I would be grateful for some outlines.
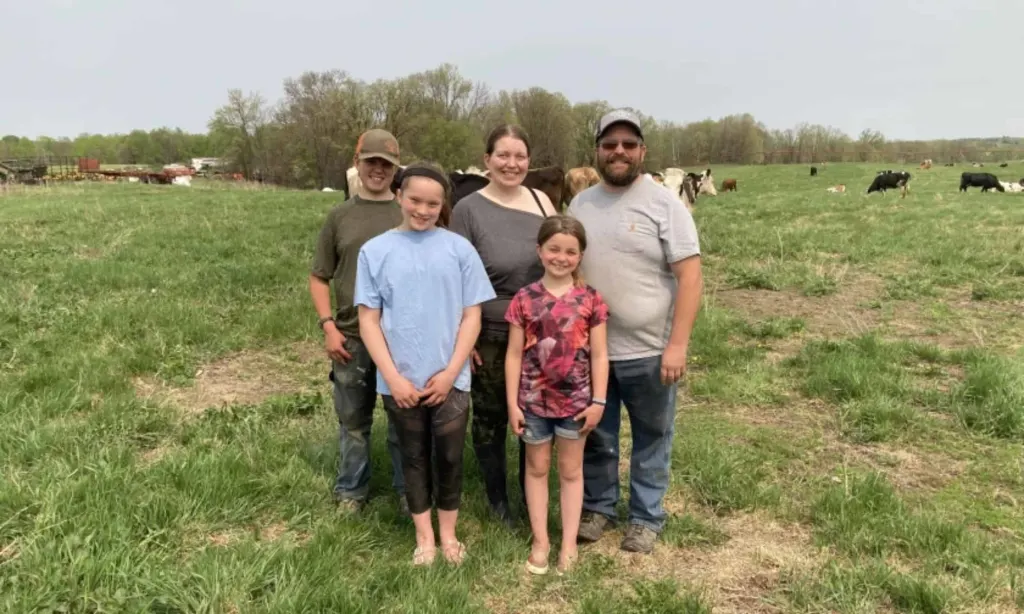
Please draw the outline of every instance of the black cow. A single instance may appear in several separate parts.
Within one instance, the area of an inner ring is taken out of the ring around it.
[[[452,199],[453,207],[463,198],[489,184],[489,178],[476,174],[451,172],[449,176],[453,189],[453,197]]]
[[[1004,168],[1005,168],[1009,165],[1008,164],[1004,162],[1004,163],[999,164],[999,167]]]
[[[878,191],[883,193],[888,189],[900,189],[903,198],[909,189],[907,185],[911,178],[911,174],[905,171],[894,172],[890,171],[883,171],[878,173],[867,190],[868,194]]]
[[[565,174],[561,167],[554,166],[548,167],[529,169],[522,185],[526,187],[544,192],[557,210],[561,210],[561,204],[563,200],[564,180]],[[488,177],[473,174],[453,173],[448,174],[453,187],[453,207],[463,198],[489,184],[490,181]]]
[[[966,192],[968,187],[980,187],[982,192],[986,192],[990,189],[995,189],[1000,192],[1005,192],[1005,188],[1001,184],[995,175],[988,173],[976,173],[964,172],[961,176],[959,191]]]
[[[816,176],[818,171],[817,167],[813,166],[811,166],[810,169],[810,176]]]

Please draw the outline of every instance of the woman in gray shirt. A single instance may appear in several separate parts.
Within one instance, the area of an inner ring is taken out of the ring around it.
[[[479,253],[497,297],[482,305],[482,327],[472,359],[474,374],[471,390],[472,410],[471,433],[474,451],[482,471],[490,506],[493,512],[511,527],[514,522],[509,508],[506,484],[506,438],[508,421],[504,367],[508,338],[508,324],[503,316],[517,290],[543,277],[544,270],[537,254],[537,235],[543,220],[557,211],[545,193],[521,186],[529,169],[530,151],[527,135],[520,127],[506,124],[495,128],[487,138],[484,162],[489,172],[490,183],[483,188],[461,199],[452,212],[450,229],[468,239]],[[519,481],[522,493],[525,470],[525,445],[519,441]]]

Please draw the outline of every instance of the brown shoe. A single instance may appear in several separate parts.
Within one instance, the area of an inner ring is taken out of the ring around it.
[[[350,516],[355,515],[361,512],[365,505],[365,501],[346,498],[343,498],[336,501],[338,512],[345,516]]]
[[[654,546],[658,536],[656,532],[647,527],[636,524],[631,524],[626,531],[620,547],[624,551],[648,554],[653,552]]]
[[[595,542],[601,538],[606,527],[613,522],[603,515],[592,512],[586,511],[582,515],[577,538],[577,542]]]

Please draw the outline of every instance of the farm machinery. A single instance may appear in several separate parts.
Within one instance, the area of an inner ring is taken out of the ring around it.
[[[0,182],[29,184],[30,185],[44,182],[48,171],[48,166],[44,163],[39,162],[35,160],[11,159],[0,160]]]

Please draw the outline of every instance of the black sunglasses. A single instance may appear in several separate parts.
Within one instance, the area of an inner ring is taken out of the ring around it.
[[[613,140],[609,139],[607,140],[602,140],[598,145],[604,150],[610,152],[616,150],[620,144],[625,151],[632,151],[640,147],[641,141],[635,139]]]

